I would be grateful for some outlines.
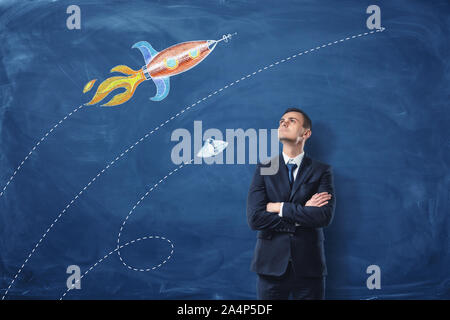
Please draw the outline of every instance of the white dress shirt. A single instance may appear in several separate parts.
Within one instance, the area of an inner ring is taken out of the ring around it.
[[[282,153],[285,164],[290,163],[294,163],[298,166],[294,169],[293,173],[293,177],[294,181],[295,181],[297,174],[304,156],[304,152],[303,152],[295,157],[296,158],[289,158],[283,151]],[[283,207],[284,202],[281,202],[279,216],[282,217]],[[300,226],[300,224],[296,223],[295,224],[296,226]]]

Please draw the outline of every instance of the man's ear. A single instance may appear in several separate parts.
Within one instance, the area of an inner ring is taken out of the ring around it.
[[[310,138],[312,134],[312,132],[309,128],[306,132],[306,136],[305,140]]]

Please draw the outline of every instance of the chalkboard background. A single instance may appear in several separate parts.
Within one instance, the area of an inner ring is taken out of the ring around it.
[[[157,182],[177,167],[171,160],[171,133],[179,127],[193,132],[194,120],[202,121],[203,129],[273,129],[286,106],[297,106],[307,111],[313,122],[313,135],[304,148],[308,155],[333,166],[337,204],[334,221],[325,231],[328,270],[326,298],[331,299],[450,299],[449,252],[450,203],[449,20],[449,1],[275,1],[116,1],[112,3],[79,0],[74,3],[63,1],[4,2],[0,3],[0,184],[2,189],[32,148],[45,137],[16,173],[0,198],[0,293],[8,299],[59,299],[66,290],[67,265],[79,265],[82,273],[116,248],[119,229],[132,207]],[[138,205],[122,232],[121,244],[145,236],[161,236],[173,242],[173,255],[162,266],[146,273],[125,268],[115,252],[81,279],[81,290],[71,290],[63,299],[116,298],[158,299],[256,299],[256,275],[249,270],[256,239],[246,222],[246,197],[255,164],[188,165],[167,178]],[[190,71],[171,78],[171,92],[165,100],[156,103],[149,100],[156,92],[153,82],[141,83],[131,101],[116,107],[83,106],[46,135],[60,120],[91,98],[93,92],[82,95],[83,86],[93,78],[104,80],[113,66],[124,64],[138,70],[144,63],[141,54],[130,46],[139,41],[148,41],[159,51],[183,41],[216,39],[233,32],[239,33],[227,43],[221,42],[210,56]],[[318,46],[366,32],[366,8],[372,4],[380,5],[382,25],[386,30],[328,46],[274,66],[228,88],[181,114],[139,143],[106,170],[101,170],[139,139],[183,109],[224,86],[277,61]],[[166,239],[141,240],[121,250],[121,257],[134,268],[153,268],[170,255],[171,247]],[[81,8],[81,30],[68,30],[66,8],[73,3]],[[366,267],[377,264],[381,270],[381,289],[368,290]],[[45,236],[22,269],[24,262],[45,232]],[[100,176],[76,197],[99,172]],[[16,281],[9,286],[20,268]]]

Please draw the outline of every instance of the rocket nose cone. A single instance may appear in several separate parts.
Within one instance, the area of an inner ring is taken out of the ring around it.
[[[207,40],[207,43],[208,49],[212,51],[212,49],[213,51],[216,45],[217,45],[217,41],[215,40]]]

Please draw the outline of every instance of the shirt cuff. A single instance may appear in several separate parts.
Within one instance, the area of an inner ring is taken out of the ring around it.
[[[282,214],[283,206],[284,202],[281,202],[280,207],[280,211],[278,215],[281,217],[284,216]]]

